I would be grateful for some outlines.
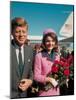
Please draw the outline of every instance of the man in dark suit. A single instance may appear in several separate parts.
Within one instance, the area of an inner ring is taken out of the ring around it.
[[[11,93],[10,97],[13,98],[20,98],[27,97],[27,92],[31,85],[32,85],[33,75],[32,69],[33,55],[33,50],[30,46],[26,45],[27,36],[28,26],[27,22],[22,18],[14,18],[11,22],[11,31],[13,38],[11,41],[11,49],[10,47],[11,51],[11,61],[10,76],[11,74],[10,80],[11,84],[10,85],[10,95]]]

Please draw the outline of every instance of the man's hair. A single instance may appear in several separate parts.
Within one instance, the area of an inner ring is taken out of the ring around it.
[[[26,20],[23,19],[25,18],[17,17],[13,19],[12,18],[11,25],[11,33],[13,33],[13,31],[16,27],[21,26],[19,27],[27,26],[27,31],[28,29],[28,25]]]

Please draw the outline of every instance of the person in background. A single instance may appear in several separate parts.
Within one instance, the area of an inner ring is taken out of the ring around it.
[[[40,44],[35,44],[34,51],[35,49],[35,54],[39,52],[40,52]]]
[[[28,97],[27,94],[28,90],[32,84],[33,75],[32,68],[33,54],[33,50],[30,46],[26,45],[26,43],[28,32],[28,25],[25,19],[24,21],[24,18],[18,17],[17,17],[13,19],[12,18],[11,25],[11,33],[13,37],[13,39],[11,39],[11,46],[10,50],[12,51],[10,51],[11,55],[11,63],[10,67],[11,65],[10,71],[11,69],[10,74],[11,74],[10,81],[10,98],[21,98]]]
[[[71,51],[71,53],[68,58],[68,62],[70,65],[74,63],[74,51]]]
[[[70,52],[71,51],[67,50],[67,55],[66,59],[68,59],[70,56]]]
[[[60,52],[61,54],[61,58],[62,58],[66,59],[67,57],[66,47],[64,46],[62,46],[62,48]]]
[[[29,39],[26,40],[26,45],[30,45],[31,44]]]
[[[59,87],[55,87],[58,86],[54,84],[53,81],[56,83],[54,78],[47,76],[50,72],[51,74],[52,66],[53,65],[55,60],[60,60],[60,58],[57,52],[58,46],[58,40],[56,35],[56,31],[55,33],[52,29],[46,29],[43,33],[43,37],[42,44],[44,45],[44,49],[40,52],[36,54],[34,64],[34,80],[38,82],[40,86],[41,83],[41,86],[39,90],[38,96],[49,96],[60,95]],[[54,87],[51,88],[46,91],[44,87],[45,87],[47,83],[51,83]]]

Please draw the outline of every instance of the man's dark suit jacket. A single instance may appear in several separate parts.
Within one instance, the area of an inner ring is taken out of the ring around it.
[[[18,85],[20,76],[18,68],[18,64],[16,55],[16,51],[15,48],[16,50],[14,43],[12,39],[11,46],[10,50],[11,49],[10,55],[11,55],[10,59],[11,59],[10,63],[11,61],[10,66],[11,66],[10,71],[10,97],[13,98],[19,98],[21,94],[21,93],[25,93],[23,94],[26,95],[21,97],[27,97],[27,91],[23,92],[21,92],[18,88]],[[30,46],[24,45],[24,68],[22,76],[22,79],[26,78],[27,79],[31,79],[32,81],[33,77],[32,67],[33,63],[33,50]]]

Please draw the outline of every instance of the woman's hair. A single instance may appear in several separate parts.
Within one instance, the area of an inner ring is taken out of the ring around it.
[[[28,29],[28,25],[25,19],[24,21],[24,18],[18,17],[17,17],[13,19],[12,18],[11,25],[11,33],[13,33],[13,31],[16,27],[21,26],[19,27],[27,26],[27,30]]]
[[[53,32],[48,32],[48,33],[43,35],[42,44],[44,45],[44,49],[46,49],[45,46],[46,39],[48,36],[52,38],[55,42],[55,48],[53,50],[57,51],[58,49],[58,40],[56,34]]]

